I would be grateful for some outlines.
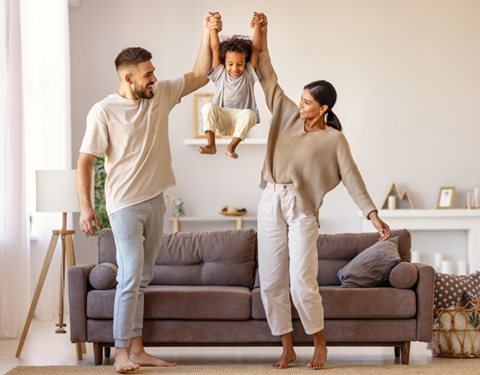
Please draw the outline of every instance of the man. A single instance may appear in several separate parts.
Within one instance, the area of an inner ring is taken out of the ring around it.
[[[98,217],[92,206],[89,194],[91,183],[92,168],[96,157],[106,156],[105,168],[107,175],[105,188],[107,201],[106,207],[116,244],[118,271],[114,311],[115,369],[120,372],[135,370],[142,365],[153,366],[176,366],[145,353],[142,341],[144,291],[153,276],[154,262],[160,249],[165,209],[163,190],[175,185],[168,136],[168,113],[182,98],[208,83],[206,76],[212,65],[212,60],[208,29],[222,30],[221,16],[217,13],[207,13],[204,18],[202,42],[197,60],[191,72],[171,80],[156,80],[151,53],[141,48],[127,48],[116,57],[115,64],[121,82],[118,91],[93,106],[88,115],[86,132],[80,151],[77,170],[77,186],[81,208],[80,225],[82,231],[94,236],[92,221],[99,227]]]

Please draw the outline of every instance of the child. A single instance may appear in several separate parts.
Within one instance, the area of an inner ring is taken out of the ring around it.
[[[210,29],[210,42],[213,54],[214,67],[207,76],[216,84],[216,91],[212,103],[205,104],[202,108],[202,112],[205,132],[207,137],[208,145],[203,147],[199,147],[197,151],[202,154],[216,154],[215,134],[233,136],[232,140],[227,149],[226,154],[234,159],[238,158],[235,149],[252,127],[257,124],[260,120],[254,96],[253,86],[259,78],[257,67],[257,62],[261,41],[260,24],[255,24],[253,42],[245,37],[236,35],[220,43],[217,30]]]

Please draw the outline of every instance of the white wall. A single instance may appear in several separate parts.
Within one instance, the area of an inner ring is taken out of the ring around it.
[[[477,110],[480,97],[480,51],[478,47],[480,31],[480,2],[473,0],[349,0],[261,1],[245,0],[241,2],[205,0],[186,1],[83,0],[80,7],[70,10],[71,46],[73,159],[76,160],[85,129],[85,118],[92,105],[119,89],[113,61],[122,48],[140,45],[153,53],[153,60],[158,78],[174,77],[191,70],[199,49],[203,15],[208,11],[219,11],[224,19],[224,35],[252,34],[249,24],[253,11],[262,11],[269,17],[269,48],[281,85],[292,99],[298,99],[304,85],[316,79],[326,79],[333,83],[338,93],[338,102],[334,109],[342,122],[354,156],[374,202],[380,207],[393,181],[400,190],[408,189],[416,208],[435,208],[440,186],[457,186],[456,208],[465,207],[465,192],[480,181],[478,169],[480,130]],[[214,216],[225,203],[245,208],[254,216],[261,193],[258,184],[266,146],[238,146],[239,159],[233,160],[225,156],[223,145],[216,156],[198,155],[195,147],[183,145],[184,138],[193,138],[193,96],[189,95],[170,114],[170,139],[177,186],[169,194],[184,198],[187,216]],[[361,229],[356,207],[342,184],[327,196],[320,212],[323,233],[357,232]],[[262,120],[251,133],[251,137],[266,137],[271,116],[266,107],[262,90],[258,84],[256,96]],[[96,261],[96,244],[80,234],[76,237],[77,261]],[[432,245],[432,249],[451,248],[460,242],[464,247],[463,232],[455,232]],[[184,230],[205,230],[213,228],[190,224]],[[211,83],[197,92],[211,93],[215,89]]]

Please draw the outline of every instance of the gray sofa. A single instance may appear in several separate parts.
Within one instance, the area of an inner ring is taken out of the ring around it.
[[[250,228],[241,230],[164,234],[161,251],[155,263],[154,277],[145,294],[143,342],[145,346],[280,346],[280,338],[272,336],[267,323],[261,298],[256,265],[256,232]],[[325,320],[325,336],[328,346],[392,346],[403,364],[408,364],[410,341],[429,342],[432,337],[434,270],[430,265],[414,264],[419,276],[414,286],[407,289],[394,288],[388,284],[373,288],[342,288],[336,273],[358,254],[378,241],[378,233],[319,235],[317,243],[319,268],[318,281],[323,301]],[[96,264],[74,266],[69,270],[70,328],[72,343],[90,342],[94,344],[95,365],[102,364],[104,347],[107,358],[114,341],[112,329],[115,289],[95,290],[89,282],[90,273]],[[98,238],[99,264],[106,262],[116,264],[114,239],[111,229],[103,229]],[[292,305],[294,331],[292,335],[295,346],[313,346],[313,337],[305,333],[295,309]],[[403,262],[410,262],[411,237],[407,230],[392,231],[392,236],[399,236],[399,253]]]

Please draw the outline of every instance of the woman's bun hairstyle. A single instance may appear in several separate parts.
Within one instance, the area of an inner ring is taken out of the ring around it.
[[[318,80],[310,83],[303,88],[308,89],[314,100],[320,104],[320,106],[327,105],[328,109],[326,113],[326,123],[330,126],[341,132],[342,128],[341,124],[338,118],[334,113],[332,109],[336,102],[337,94],[335,89],[332,84],[324,80]]]

